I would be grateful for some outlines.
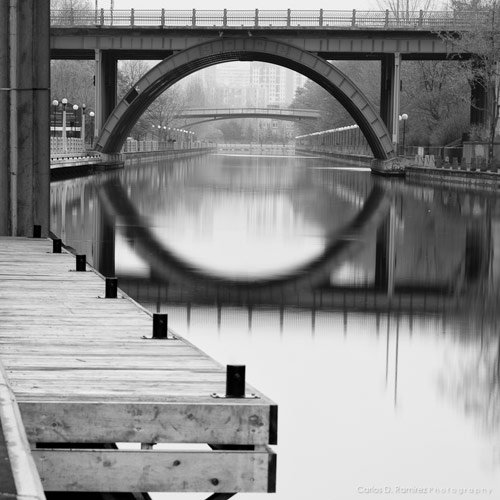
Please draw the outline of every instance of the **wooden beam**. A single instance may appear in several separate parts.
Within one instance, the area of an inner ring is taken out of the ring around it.
[[[276,406],[260,399],[215,399],[208,397],[183,398],[178,401],[168,402],[134,402],[56,401],[38,402],[20,401],[19,403],[29,442],[85,442],[89,443],[130,442],[200,443],[257,445],[262,444],[276,444],[277,413]]]
[[[222,493],[245,492],[275,492],[276,454],[266,446],[256,451],[168,451],[146,450],[136,451],[124,450],[36,449],[33,453],[45,491],[77,491],[124,492],[211,492]]]
[[[25,433],[23,424],[15,398],[6,378],[4,370],[0,363],[0,497],[24,498],[34,500],[41,500],[45,498],[41,482],[30,451],[30,447]]]

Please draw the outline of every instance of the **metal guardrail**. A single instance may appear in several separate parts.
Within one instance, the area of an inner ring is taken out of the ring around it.
[[[314,28],[323,27],[342,29],[418,30],[455,30],[466,29],[478,24],[485,25],[490,15],[490,11],[411,11],[398,14],[391,11],[374,11],[354,10],[350,11],[332,10],[227,10],[154,10],[131,9],[127,10],[109,10],[105,9],[87,10],[65,9],[51,11],[51,26],[56,27],[76,26],[93,27],[165,27],[169,28],[180,27],[189,28],[206,27],[229,28]]]

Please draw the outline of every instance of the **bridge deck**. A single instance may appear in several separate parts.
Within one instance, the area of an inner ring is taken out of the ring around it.
[[[247,393],[257,393],[258,399],[213,399],[212,393],[225,393],[225,369],[194,346],[180,338],[173,340],[152,340],[152,318],[133,301],[119,293],[119,299],[104,299],[104,282],[94,271],[74,272],[74,257],[67,253],[53,254],[50,240],[19,238],[0,238],[0,358],[20,408],[28,439],[37,449],[32,451],[45,491],[202,491],[207,492],[274,491],[275,455],[266,445],[276,443],[276,406],[266,397],[247,386]],[[139,443],[209,443],[213,449],[202,450],[176,446],[174,451],[162,447],[140,450]],[[136,450],[101,449],[103,445],[118,442],[137,443]]]

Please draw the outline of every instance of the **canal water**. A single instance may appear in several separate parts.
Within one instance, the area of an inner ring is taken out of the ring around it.
[[[499,333],[500,237],[500,202],[493,193],[376,177],[364,168],[310,157],[251,156],[214,154],[186,159],[132,162],[121,171],[52,183],[51,219],[53,232],[106,275],[118,275],[120,287],[152,311],[168,312],[170,327],[222,363],[245,363],[248,381],[279,404],[277,500],[385,498],[500,498],[500,337]],[[185,494],[182,499],[201,499],[209,495]],[[267,495],[248,494],[244,498],[272,498]],[[154,498],[178,498],[182,496],[162,494]]]

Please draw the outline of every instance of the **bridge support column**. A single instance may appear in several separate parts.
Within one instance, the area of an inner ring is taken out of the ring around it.
[[[399,126],[400,94],[401,85],[400,66],[401,60],[399,52],[392,54],[383,55],[381,62],[380,109],[380,114],[391,136],[396,152],[399,140]]]
[[[42,236],[47,236],[49,229],[49,190],[50,180],[49,103],[50,67],[49,44],[49,0],[5,0],[0,3],[0,222],[0,235],[29,236],[33,235],[33,225],[42,225]]]
[[[97,138],[105,122],[116,106],[117,102],[117,58],[107,51],[99,50],[95,50],[95,97],[96,107],[95,128],[94,133]]]

